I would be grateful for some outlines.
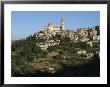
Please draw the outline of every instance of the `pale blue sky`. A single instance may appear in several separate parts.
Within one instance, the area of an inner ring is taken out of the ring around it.
[[[100,25],[100,12],[98,11],[12,11],[11,14],[11,26],[12,26],[11,28],[12,40],[24,38],[34,33],[34,32],[38,32],[38,31],[42,30],[43,25],[44,26],[47,26],[48,22],[52,22],[55,26],[60,26],[60,20],[63,16],[65,24],[65,28],[69,29],[73,29],[76,30],[78,28],[84,28],[91,27],[95,25]]]

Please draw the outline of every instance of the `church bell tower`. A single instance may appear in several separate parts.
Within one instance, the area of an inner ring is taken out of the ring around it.
[[[61,18],[61,30],[64,30],[64,18]]]

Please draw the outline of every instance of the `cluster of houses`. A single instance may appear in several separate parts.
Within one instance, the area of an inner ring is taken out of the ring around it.
[[[59,45],[60,41],[61,40],[55,40],[57,41],[53,40],[48,40],[45,42],[41,43],[37,43],[35,44],[43,50],[47,50],[48,47],[51,46]]]
[[[78,51],[77,51],[76,55],[77,53],[76,57],[77,55],[77,59],[78,57],[86,59],[90,59],[95,55],[92,53],[87,53],[86,50],[80,50]]]
[[[43,30],[39,32],[35,33],[34,32],[34,37],[35,35],[36,39],[46,39],[46,41],[41,43],[36,43],[37,47],[38,46],[43,50],[47,50],[48,47],[51,46],[59,45],[60,44],[60,40],[55,40],[49,39],[52,37],[56,35],[57,34],[61,35],[62,38],[66,37],[71,38],[69,39],[75,43],[76,42],[84,42],[92,47],[93,45],[93,43],[99,43],[100,41],[100,28],[99,26],[95,26],[92,28],[83,28],[77,29],[77,31],[65,29],[64,26],[64,20],[62,17],[61,22],[61,26],[59,27],[53,27],[55,26],[51,23],[49,23],[47,27],[43,27]],[[87,53],[89,54],[85,53],[82,52],[86,52],[84,50],[82,51],[78,51],[77,55],[78,54],[87,54],[86,57],[87,55],[87,59],[89,59],[89,57],[93,56],[93,53]]]

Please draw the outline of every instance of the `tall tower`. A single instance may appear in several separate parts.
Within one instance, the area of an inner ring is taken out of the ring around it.
[[[61,30],[64,30],[64,20],[65,19],[61,18]]]

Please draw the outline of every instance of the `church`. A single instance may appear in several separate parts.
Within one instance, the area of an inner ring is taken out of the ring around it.
[[[60,30],[64,30],[64,19],[62,17],[60,21],[60,26],[59,27],[55,26],[54,25],[52,22],[49,22],[48,25],[43,27],[43,31],[46,33],[58,33],[62,31]]]

